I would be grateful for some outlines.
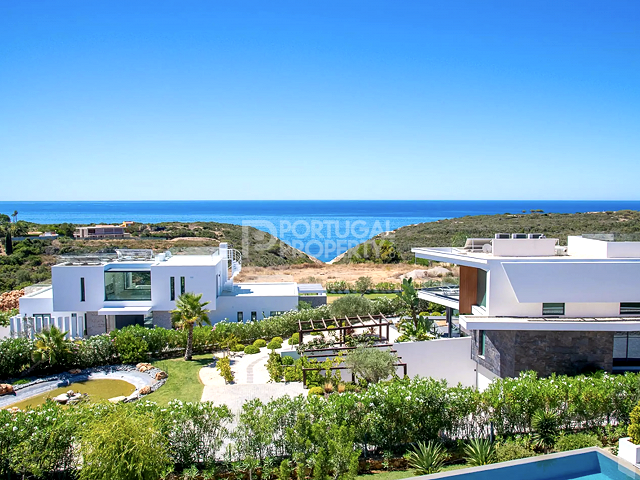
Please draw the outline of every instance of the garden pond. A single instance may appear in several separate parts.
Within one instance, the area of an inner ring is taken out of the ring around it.
[[[6,408],[16,407],[23,409],[30,406],[34,407],[45,403],[47,399],[52,398],[72,390],[78,393],[87,394],[90,401],[94,402],[120,396],[130,396],[137,388],[130,383],[123,380],[109,379],[88,379],[90,380],[76,382],[41,393],[5,407]]]

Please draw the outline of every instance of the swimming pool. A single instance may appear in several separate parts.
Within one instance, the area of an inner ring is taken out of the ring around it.
[[[418,477],[427,480],[443,478],[455,480],[640,480],[640,476],[631,464],[617,458],[602,449],[594,447],[585,449],[518,460],[457,471]]]

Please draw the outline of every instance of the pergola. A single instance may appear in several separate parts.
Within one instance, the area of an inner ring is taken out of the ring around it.
[[[330,332],[339,331],[340,335],[339,344],[344,346],[346,332],[350,330],[361,329],[369,329],[378,327],[380,339],[389,340],[389,327],[394,324],[382,314],[370,315],[340,318],[334,317],[329,319],[311,320],[299,320],[298,323],[299,342],[301,346],[303,342],[304,334],[310,334],[314,332]],[[383,337],[383,326],[386,330],[386,337]]]
[[[303,344],[304,334],[310,334],[316,332],[339,332],[339,346],[309,350],[310,355],[304,355],[310,358],[319,357],[326,358],[339,356],[339,352],[351,350],[357,348],[344,346],[346,334],[346,332],[358,329],[367,329],[378,328],[380,340],[385,340],[386,343],[373,345],[370,347],[377,348],[389,348],[391,352],[395,353],[396,351],[392,349],[392,344],[388,343],[389,339],[389,327],[394,323],[382,314],[361,316],[339,318],[335,317],[327,319],[313,320],[298,320],[299,345]],[[315,371],[324,370],[324,367],[306,367],[302,368],[303,378],[303,385],[306,385],[306,377],[307,371]],[[396,362],[395,367],[403,367],[404,375],[407,376],[407,364],[404,362]],[[344,366],[330,367],[330,370],[344,370],[349,368]],[[383,337],[383,327],[386,331],[386,337]],[[353,373],[352,380],[354,380]]]

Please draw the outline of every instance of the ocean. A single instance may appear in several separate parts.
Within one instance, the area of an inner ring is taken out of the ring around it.
[[[18,219],[44,224],[57,223],[120,223],[124,220],[151,223],[174,221],[190,222],[209,221],[253,226],[277,236],[286,242],[324,261],[328,261],[355,245],[379,233],[412,224],[469,215],[519,213],[523,211],[540,210],[550,213],[569,213],[628,209],[640,210],[640,201],[543,201],[539,200],[477,201],[430,200],[420,201],[376,201],[109,201],[64,201],[56,202],[0,201],[0,213],[11,214],[15,209],[19,212]]]

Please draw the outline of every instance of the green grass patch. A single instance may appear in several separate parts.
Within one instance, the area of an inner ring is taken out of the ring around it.
[[[144,398],[162,405],[167,405],[172,399],[178,399],[184,402],[200,402],[203,390],[203,384],[200,382],[198,373],[201,368],[212,363],[212,354],[204,354],[202,355],[194,355],[192,361],[187,362],[183,358],[152,361],[151,363],[156,367],[165,371],[168,375],[166,383],[156,391]]]
[[[416,477],[415,471],[411,470],[397,471],[386,471],[374,473],[363,474],[356,477],[356,480],[399,480],[407,478]],[[442,468],[441,472],[444,472],[466,468],[469,466],[465,464],[456,464],[452,465],[448,465]]]

